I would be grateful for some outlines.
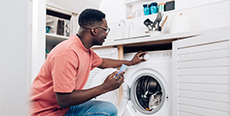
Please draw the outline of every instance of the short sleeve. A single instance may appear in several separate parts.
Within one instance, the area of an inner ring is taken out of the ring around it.
[[[95,52],[92,51],[93,55],[92,59],[92,63],[91,70],[92,70],[100,65],[101,65],[102,61],[102,58],[98,56]]]
[[[71,53],[69,53],[69,54],[61,56],[57,56],[52,59],[51,63],[53,68],[51,68],[52,70],[52,74],[53,82],[54,92],[59,92],[68,93],[73,91],[75,87],[75,80],[77,73],[78,62],[78,58],[75,54]]]

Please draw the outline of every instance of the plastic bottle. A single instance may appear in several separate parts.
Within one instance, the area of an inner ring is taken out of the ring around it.
[[[164,7],[165,3],[160,3],[158,6],[158,12],[164,12]]]
[[[158,3],[154,2],[150,4],[150,13],[152,14],[156,14],[158,11],[157,4]]]
[[[143,4],[144,10],[143,8],[144,14],[145,15],[149,15],[150,13],[149,9],[149,5],[147,4]]]

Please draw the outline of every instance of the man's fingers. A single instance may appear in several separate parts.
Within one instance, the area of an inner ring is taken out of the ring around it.
[[[121,78],[123,78],[123,74],[126,72],[124,71],[122,72],[117,76],[114,78],[118,80]]]
[[[109,75],[112,77],[114,77],[118,72],[119,71],[115,71],[111,74]]]
[[[143,56],[147,53],[145,52],[142,52],[138,53],[139,58],[140,57],[145,57]]]
[[[144,56],[146,53],[147,52],[144,52],[140,53],[136,56],[143,61],[145,61]]]
[[[124,81],[124,75],[121,75],[118,79],[118,83],[122,84]]]

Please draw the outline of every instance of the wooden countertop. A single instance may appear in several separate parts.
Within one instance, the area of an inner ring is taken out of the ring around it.
[[[166,43],[170,43],[175,40],[188,38],[191,37],[198,36],[202,33],[200,32],[195,32],[191,33],[181,33],[169,34],[165,34],[153,35],[153,34],[135,37],[125,38],[118,39],[111,41],[105,41],[102,46],[95,46],[92,48],[104,47],[121,46],[138,46],[159,44]]]

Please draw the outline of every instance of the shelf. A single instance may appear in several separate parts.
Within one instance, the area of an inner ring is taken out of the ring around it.
[[[146,2],[151,2],[153,0],[126,0],[125,4],[128,5],[132,5],[141,3]]]
[[[73,13],[77,14],[79,14],[75,12],[68,9],[66,9],[54,3],[49,0],[47,0],[46,7],[46,9],[52,10],[58,12],[68,15],[72,15]]]
[[[62,36],[54,34],[48,33],[46,33],[46,43],[49,45],[55,45],[61,42],[62,41],[67,40],[69,37]]]
[[[156,44],[160,43],[171,42],[178,39],[182,39],[191,37],[198,36],[202,33],[199,32],[193,32],[189,33],[183,33],[167,34],[161,34],[153,36],[155,34],[152,34],[144,36],[135,37],[125,38],[117,39],[114,41],[108,41],[103,44],[103,47],[110,46],[115,46],[122,45],[126,46],[133,45],[145,45]]]
[[[158,2],[158,3],[162,2],[166,2],[168,0],[154,0],[156,1],[150,0],[126,0],[125,5],[132,5],[136,4],[145,3],[146,2],[150,4],[152,2]]]

